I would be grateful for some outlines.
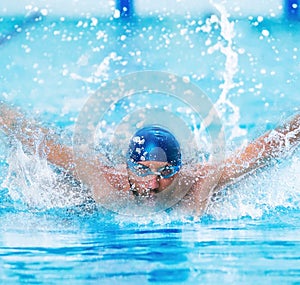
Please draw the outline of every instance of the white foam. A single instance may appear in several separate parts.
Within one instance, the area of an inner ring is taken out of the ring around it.
[[[7,177],[1,186],[9,190],[9,194],[14,201],[19,202],[19,206],[29,207],[35,209],[47,209],[59,207],[66,207],[83,204],[87,196],[87,190],[79,185],[73,186],[64,174],[59,175],[48,163],[45,158],[41,158],[36,155],[29,155],[24,152],[20,144],[18,144],[15,150],[14,149],[6,161],[9,165]]]
[[[227,187],[225,195],[221,195],[219,200],[211,203],[208,208],[208,213],[217,219],[235,219],[247,216],[254,219],[259,218],[279,208],[294,209],[300,209],[300,152],[298,151],[289,158],[270,166],[264,170],[253,173],[239,182],[238,184]]]

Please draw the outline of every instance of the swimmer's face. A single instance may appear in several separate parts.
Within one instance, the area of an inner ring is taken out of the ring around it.
[[[171,185],[174,180],[178,175],[178,171],[174,172],[174,168],[169,164],[165,162],[155,161],[141,161],[136,163],[134,171],[129,168],[128,169],[129,182],[131,186],[132,191],[136,196],[140,196],[151,197],[160,192],[164,190]]]

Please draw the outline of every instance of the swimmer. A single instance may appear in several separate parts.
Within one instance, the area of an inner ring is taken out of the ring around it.
[[[102,204],[121,197],[118,193],[126,193],[125,197],[135,200],[141,198],[150,200],[163,193],[180,177],[190,184],[189,190],[185,195],[174,207],[181,208],[188,214],[198,216],[204,213],[212,195],[218,192],[226,185],[238,182],[241,178],[250,173],[269,164],[274,158],[278,158],[286,152],[295,148],[300,140],[300,115],[295,116],[285,124],[259,137],[244,148],[239,150],[229,157],[225,159],[221,165],[212,165],[206,162],[191,166],[187,171],[182,163],[180,146],[173,134],[162,126],[154,125],[144,127],[136,132],[129,143],[126,159],[126,165],[118,167],[118,171],[109,166],[103,165],[98,157],[88,158],[75,158],[71,147],[59,143],[57,138],[46,128],[42,127],[34,121],[29,120],[17,109],[13,108],[2,102],[0,106],[0,128],[7,135],[16,139],[21,142],[25,150],[34,153],[43,152],[50,163],[65,170],[76,179],[87,185],[92,191],[94,200]],[[43,136],[43,141],[38,146],[35,138]],[[207,189],[208,184],[213,185],[213,189]],[[221,176],[216,177],[221,167]],[[75,170],[80,168],[80,174]],[[114,188],[114,194],[109,190]]]

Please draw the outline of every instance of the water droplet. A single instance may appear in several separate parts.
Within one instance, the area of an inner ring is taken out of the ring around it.
[[[271,34],[270,33],[268,30],[264,29],[263,31],[262,29],[262,35],[266,37],[267,37]]]

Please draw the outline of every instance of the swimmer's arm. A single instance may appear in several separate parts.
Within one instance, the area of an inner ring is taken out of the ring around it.
[[[60,143],[58,139],[51,130],[43,127],[33,120],[29,120],[25,115],[16,108],[14,108],[2,102],[0,104],[0,128],[8,137],[16,139],[21,142],[26,151],[33,154],[43,154],[49,162],[69,172],[73,177],[77,179],[79,178],[76,172],[75,166],[75,162],[72,148]],[[82,159],[77,161],[79,168],[87,170],[84,172],[89,173],[99,166],[92,162]],[[88,175],[82,175],[85,181]]]
[[[239,151],[225,161],[221,177],[220,178],[216,190],[227,184],[233,183],[246,174],[256,170],[269,164],[274,159],[279,158],[299,144],[300,140],[300,115],[298,114],[282,126],[275,129],[258,138],[247,146],[245,149]]]
[[[14,108],[2,102],[0,104],[0,128],[8,137],[18,139],[16,140],[20,141],[27,151],[31,153],[37,153],[43,150],[46,152],[47,158],[50,162],[69,171],[73,174],[74,170],[72,168],[73,162],[73,158],[72,149],[66,146],[59,144],[56,140],[54,134],[49,135],[50,130],[45,128],[41,126],[36,122],[25,117],[25,115],[16,108]]]
[[[113,188],[107,184],[107,180],[113,185],[127,185],[126,180],[126,175],[118,175],[109,167],[103,165],[100,161],[99,157],[86,157],[83,155],[79,155],[74,156],[73,148],[63,144],[60,142],[58,137],[50,130],[42,126],[33,120],[29,120],[25,115],[16,108],[11,107],[0,101],[0,129],[9,137],[14,138],[21,142],[25,150],[30,153],[44,156],[51,164],[63,169],[76,179],[91,187],[95,196],[95,200],[103,200],[109,198],[115,198],[111,190]]]

